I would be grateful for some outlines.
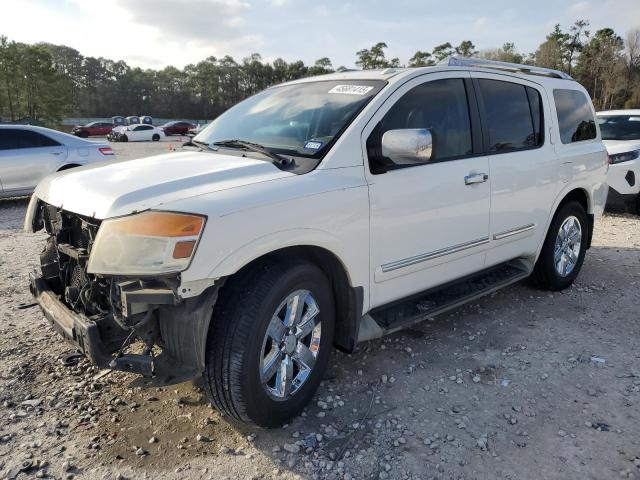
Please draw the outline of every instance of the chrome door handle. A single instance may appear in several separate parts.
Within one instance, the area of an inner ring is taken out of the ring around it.
[[[470,185],[479,183],[483,183],[487,181],[489,177],[488,174],[483,173],[479,173],[477,174],[471,174],[464,177],[465,185]]]
[[[50,152],[52,156],[53,155],[58,156],[58,155],[62,155],[64,153],[62,152]]]

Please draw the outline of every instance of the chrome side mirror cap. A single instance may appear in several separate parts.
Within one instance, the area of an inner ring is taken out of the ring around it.
[[[390,130],[384,133],[382,137],[382,155],[390,159],[395,163],[401,165],[409,165],[422,164],[431,160],[433,147],[433,140],[431,130],[424,128],[419,129],[400,129]]]

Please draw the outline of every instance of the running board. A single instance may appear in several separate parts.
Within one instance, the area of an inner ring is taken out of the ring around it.
[[[528,277],[532,273],[527,261],[516,260],[501,264],[471,275],[388,305],[375,309],[363,317],[358,341],[363,341],[378,337],[384,334],[391,333],[440,314]]]

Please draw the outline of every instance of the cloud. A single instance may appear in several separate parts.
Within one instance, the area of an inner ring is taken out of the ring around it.
[[[244,15],[252,6],[239,0],[117,0],[118,5],[127,10],[132,22],[155,29],[160,35],[187,42],[194,41],[206,44],[222,41],[226,44],[233,43],[234,37],[242,37],[242,32],[237,28],[245,24]]]

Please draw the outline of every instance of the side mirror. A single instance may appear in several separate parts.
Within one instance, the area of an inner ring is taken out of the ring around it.
[[[384,133],[382,137],[382,155],[390,159],[397,164],[402,165],[413,165],[427,163],[432,158],[433,140],[430,129],[423,128],[421,129],[402,129],[390,130]]]

